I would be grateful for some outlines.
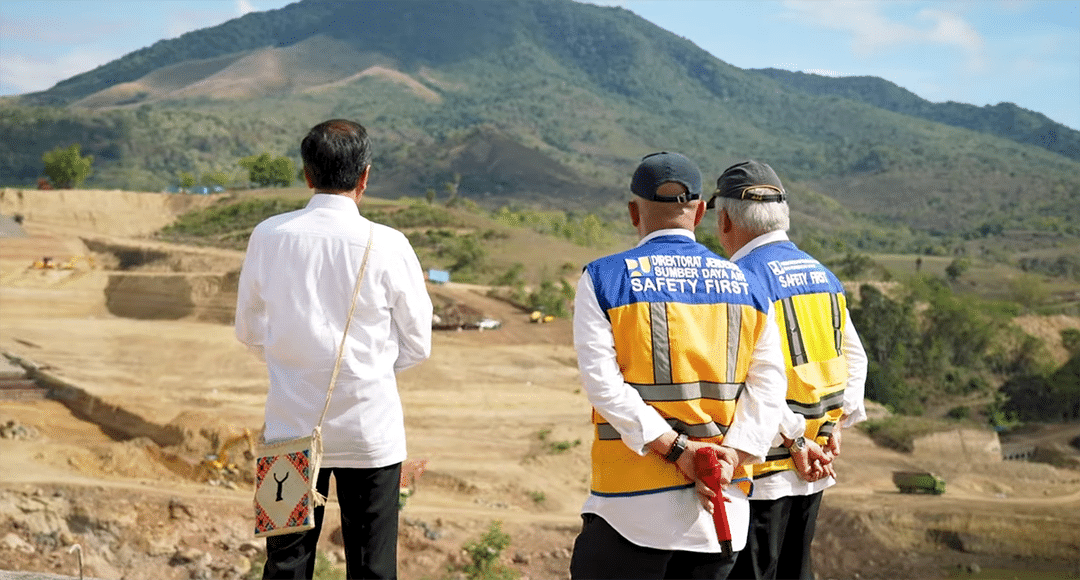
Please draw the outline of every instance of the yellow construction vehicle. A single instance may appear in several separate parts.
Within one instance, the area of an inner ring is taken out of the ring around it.
[[[73,256],[68,259],[68,261],[58,267],[59,269],[66,270],[75,270],[80,260],[86,262],[87,266],[91,269],[95,268],[95,262],[91,256]]]
[[[244,459],[253,460],[255,456],[255,445],[250,430],[245,428],[242,434],[230,438],[220,445],[217,451],[206,456],[203,462],[203,466],[212,471],[216,472],[228,469],[233,470],[237,469],[236,464],[229,461],[229,450],[242,443],[246,443],[247,447],[244,453]]]
[[[41,259],[34,262],[32,266],[33,269],[55,269],[56,265],[52,257],[46,256]]]
[[[552,315],[546,315],[540,311],[533,311],[530,316],[530,321],[534,323],[548,323],[552,322],[556,318]]]
[[[46,256],[36,261],[30,267],[37,270],[51,270],[55,269],[64,270],[75,270],[80,261],[84,261],[91,270],[95,267],[95,262],[91,256],[72,256],[66,261],[62,263],[57,263],[53,257]]]

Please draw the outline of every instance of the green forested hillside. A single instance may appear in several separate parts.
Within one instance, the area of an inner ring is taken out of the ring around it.
[[[829,251],[955,252],[966,243],[1012,231],[1032,231],[1058,236],[1057,245],[1071,248],[1080,233],[1080,195],[1080,163],[1043,148],[885,108],[881,102],[808,92],[756,72],[740,70],[623,9],[558,0],[485,0],[332,2],[305,0],[279,10],[258,13],[158,43],[37,94],[0,100],[0,182],[15,186],[32,185],[41,174],[41,153],[76,142],[96,160],[88,186],[162,190],[175,183],[180,171],[197,175],[223,171],[239,187],[247,181],[236,161],[262,152],[298,159],[298,141],[309,126],[332,116],[352,117],[370,126],[376,146],[372,193],[384,197],[455,194],[493,208],[512,202],[570,209],[621,211],[631,170],[642,155],[660,149],[680,150],[698,161],[709,183],[729,164],[749,156],[771,163],[791,190],[798,235]]]

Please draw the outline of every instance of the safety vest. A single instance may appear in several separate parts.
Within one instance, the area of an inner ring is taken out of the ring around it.
[[[798,248],[789,240],[760,246],[736,262],[740,267],[757,275],[764,282],[773,301],[782,342],[788,381],[787,402],[790,409],[806,418],[805,437],[824,445],[842,414],[843,397],[848,374],[847,360],[843,353],[843,330],[846,324],[846,299],[841,282],[818,261]],[[788,450],[782,446],[769,449],[765,463],[753,465],[753,476],[758,478],[782,471],[795,469],[794,462]]]
[[[617,361],[625,381],[676,430],[694,440],[721,443],[733,419],[736,402],[745,385],[753,351],[764,328],[769,304],[767,294],[758,280],[684,235],[659,236],[636,248],[591,262],[586,268],[592,280],[599,305],[611,324]],[[625,496],[653,493],[694,486],[675,466],[655,454],[638,455],[623,443],[618,432],[594,408],[592,415],[595,431],[592,452],[592,494],[604,496]],[[737,469],[734,480],[750,493],[750,471],[745,467]]]

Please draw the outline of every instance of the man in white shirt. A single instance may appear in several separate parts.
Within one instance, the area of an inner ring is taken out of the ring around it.
[[[266,363],[269,379],[264,432],[267,441],[310,435],[320,417],[365,251],[371,247],[342,357],[341,367],[322,429],[324,454],[316,488],[326,496],[332,474],[335,478],[349,578],[396,578],[397,515],[401,465],[407,456],[403,415],[395,373],[422,362],[430,355],[432,308],[419,261],[404,234],[364,218],[358,210],[370,173],[370,141],[363,125],[335,118],[313,127],[301,143],[305,179],[315,192],[304,209],[270,217],[253,230],[239,281],[235,328],[237,338]],[[316,507],[314,530],[268,538],[264,578],[312,578],[324,509]]]
[[[867,358],[849,315],[843,285],[826,267],[788,240],[789,214],[786,191],[772,167],[750,159],[729,167],[718,179],[716,191],[708,205],[717,207],[720,240],[730,258],[744,270],[757,274],[766,285],[776,311],[788,380],[786,414],[776,445],[767,454],[766,461],[753,467],[754,489],[747,549],[739,553],[731,578],[761,580],[790,579],[813,580],[810,550],[823,491],[835,483],[832,458],[840,453],[841,429],[866,418],[863,397]],[[801,420],[805,429],[796,429]]]
[[[582,509],[583,527],[575,542],[570,569],[573,579],[724,578],[745,542],[748,518],[749,464],[762,461],[780,424],[786,387],[778,334],[769,300],[760,282],[696,242],[693,231],[704,215],[700,172],[689,159],[676,153],[661,152],[643,158],[631,181],[630,218],[642,239],[635,248],[589,263],[578,284],[574,318],[574,339],[584,389],[593,407],[592,488]],[[713,448],[720,460],[730,542],[721,542],[710,510],[713,493],[702,481],[695,467],[695,455],[701,448]]]

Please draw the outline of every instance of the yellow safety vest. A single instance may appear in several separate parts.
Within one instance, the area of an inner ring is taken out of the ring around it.
[[[721,443],[733,419],[737,399],[745,386],[753,352],[767,320],[767,297],[755,278],[743,285],[738,297],[722,291],[720,284],[709,284],[709,293],[700,278],[695,293],[669,292],[674,286],[662,282],[654,286],[626,283],[627,277],[640,276],[641,263],[650,274],[649,266],[664,262],[666,244],[651,243],[636,249],[645,259],[623,255],[601,259],[588,266],[600,304],[611,322],[617,361],[625,381],[675,429],[693,440]],[[618,432],[594,409],[592,415],[595,431],[592,453],[592,494],[604,496],[625,496],[647,494],[694,486],[677,468],[653,452],[642,456],[625,446]],[[686,238],[678,237],[700,248],[701,254],[723,262],[721,270],[698,272],[698,276],[730,276],[746,282],[741,270]],[[734,479],[749,495],[751,483],[748,467],[738,468]],[[701,268],[718,264],[711,260],[700,263]],[[689,274],[683,270],[670,269],[662,272]],[[624,258],[631,272],[619,266]],[[681,256],[686,250],[676,245]]]
[[[780,332],[788,381],[787,402],[790,409],[806,418],[805,437],[824,445],[843,413],[843,398],[848,375],[847,360],[843,353],[843,330],[846,324],[846,300],[841,283],[825,267],[789,242],[761,246],[737,262],[740,266],[759,275],[770,288],[775,299],[774,308]],[[753,465],[753,476],[758,478],[782,471],[795,469],[794,462],[786,447],[775,447],[769,450],[765,463]]]

